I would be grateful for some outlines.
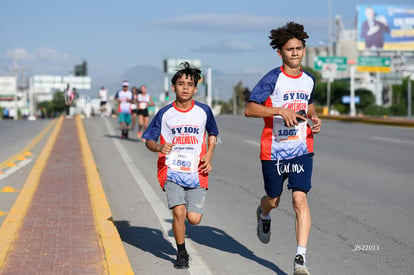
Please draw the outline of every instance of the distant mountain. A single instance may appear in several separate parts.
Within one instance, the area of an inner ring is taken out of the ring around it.
[[[136,86],[138,87],[143,84],[147,85],[148,91],[152,96],[157,97],[164,92],[164,72],[156,67],[137,65],[126,70],[124,73],[119,76],[115,76],[111,79],[105,78],[107,79],[92,78],[92,91],[96,91],[96,94],[102,84],[99,83],[105,83],[110,95],[114,95],[121,87],[122,80],[128,80],[131,86]],[[212,71],[212,86],[213,98],[228,101],[232,96],[233,89],[240,80],[243,85],[251,90],[257,82],[262,76],[261,74],[255,73],[228,74],[213,70]],[[204,94],[206,89],[205,85],[201,84],[199,87],[199,94]],[[169,77],[168,87],[172,86]]]

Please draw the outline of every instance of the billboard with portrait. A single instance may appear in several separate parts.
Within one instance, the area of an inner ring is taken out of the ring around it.
[[[358,34],[357,38],[358,42],[358,50],[391,51],[414,51],[414,5],[410,6],[402,5],[359,5],[357,8],[358,27],[357,25]]]

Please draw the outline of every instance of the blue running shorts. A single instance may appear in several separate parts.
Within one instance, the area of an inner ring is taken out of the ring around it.
[[[288,178],[288,190],[292,189],[294,191],[301,191],[305,193],[309,192],[311,188],[311,179],[313,167],[313,153],[286,160],[261,160],[264,183],[264,187],[267,195],[272,198],[278,197],[282,194],[284,181]]]

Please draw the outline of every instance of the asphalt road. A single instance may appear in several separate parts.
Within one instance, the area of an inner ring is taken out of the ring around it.
[[[414,237],[411,228],[414,223],[412,212],[413,182],[414,130],[407,128],[325,121],[321,133],[316,136],[313,185],[309,198],[313,222],[308,249],[308,263],[313,274],[409,274],[414,266]],[[203,270],[212,274],[290,274],[295,250],[294,217],[289,190],[284,192],[279,209],[272,212],[272,241],[266,245],[260,243],[256,236],[255,210],[263,191],[259,158],[259,140],[263,120],[220,115],[217,120],[221,133],[214,157],[214,169],[211,175],[205,216],[200,226],[187,226],[188,241],[193,249],[193,267],[188,273],[197,274]],[[115,120],[85,120],[93,151],[103,178],[103,183],[116,221],[134,270],[141,274],[173,273],[172,264],[175,254],[170,227],[171,218],[167,209],[165,195],[160,189],[156,177],[156,154],[149,152],[141,142],[121,140],[117,138],[119,131]],[[123,148],[122,153],[126,159],[119,158],[119,148]],[[146,187],[151,187],[152,195],[147,196]]]
[[[269,244],[263,244],[257,239],[255,210],[264,191],[259,160],[259,140],[263,121],[259,119],[229,116],[218,116],[217,121],[221,133],[214,157],[214,169],[211,174],[205,216],[199,226],[187,226],[187,245],[192,256],[191,267],[188,271],[175,271],[172,265],[175,255],[175,246],[171,230],[171,215],[166,206],[166,199],[156,180],[156,154],[147,150],[142,142],[134,140],[120,140],[116,119],[91,118],[83,121],[114,219],[134,271],[138,274],[291,274],[294,254],[296,250],[293,212],[290,192],[285,189],[279,208],[272,212],[272,236]],[[312,218],[312,226],[307,255],[309,268],[312,274],[411,274],[414,267],[414,216],[411,212],[414,206],[414,190],[412,186],[414,182],[414,129],[408,128],[329,121],[324,121],[321,132],[315,138],[315,147],[313,187],[309,195]],[[18,135],[18,139],[30,139],[28,135]],[[0,139],[5,134],[2,129]]]
[[[38,120],[34,121],[22,120],[0,120],[0,163],[22,150],[26,146],[52,121],[50,120]]]

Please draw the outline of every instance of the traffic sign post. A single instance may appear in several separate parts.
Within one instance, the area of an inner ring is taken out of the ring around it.
[[[360,56],[358,57],[357,70],[359,72],[376,72],[389,73],[391,70],[391,58],[389,57],[366,56]]]
[[[332,80],[336,78],[337,71],[346,71],[348,67],[347,62],[347,58],[339,56],[316,56],[314,59],[314,69],[322,72],[322,77],[328,79],[327,84],[327,101],[328,115],[330,110],[330,96],[331,84]]]
[[[314,59],[314,69],[322,72],[324,64],[336,64],[337,66],[337,71],[346,71],[348,68],[347,61],[347,57],[335,56],[316,56]]]

